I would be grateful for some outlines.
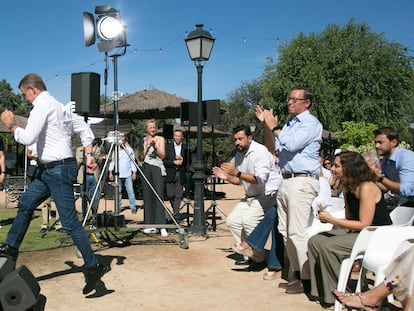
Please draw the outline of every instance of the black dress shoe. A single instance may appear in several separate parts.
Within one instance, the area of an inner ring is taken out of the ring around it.
[[[253,262],[253,260],[249,258],[250,259],[243,259],[245,258],[235,261],[235,265],[251,265]]]
[[[105,273],[109,271],[109,267],[106,266],[102,264],[98,263],[96,267],[90,268],[86,270],[85,275],[85,281],[86,283],[83,289],[83,294],[85,295],[89,293],[94,289],[96,288],[97,284]]]
[[[257,262],[253,260],[251,264],[249,265],[248,270],[251,271],[256,272],[261,271],[267,267],[267,265],[266,261],[261,262]]]
[[[14,261],[15,262],[17,261],[18,253],[18,249],[12,247],[6,244],[4,244],[0,246],[0,257],[5,257]]]

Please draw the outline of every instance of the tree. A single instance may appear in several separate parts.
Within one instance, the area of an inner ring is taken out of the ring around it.
[[[22,96],[17,94],[13,93],[13,90],[8,82],[4,79],[0,81],[0,108],[2,111],[7,109],[13,111],[17,115],[28,116],[29,112],[29,107],[23,100]]]
[[[277,62],[272,58],[268,58],[268,62],[262,77],[262,96],[281,116],[282,121],[286,120],[286,96],[292,87],[297,85],[306,86],[313,90],[315,97],[314,104],[311,108],[312,113],[316,115],[327,130],[334,131],[341,130],[341,124],[346,121],[369,122],[381,125],[394,126],[400,129],[406,129],[414,113],[414,72],[412,66],[414,58],[407,55],[407,49],[400,44],[385,40],[382,34],[373,33],[367,24],[363,23],[359,24],[352,20],[342,28],[337,25],[329,25],[321,34],[313,33],[307,35],[300,33],[290,43],[276,47],[279,54]]]

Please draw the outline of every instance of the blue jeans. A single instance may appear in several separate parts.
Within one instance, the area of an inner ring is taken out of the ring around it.
[[[119,201],[120,207],[119,205],[119,210],[121,210],[122,204],[121,205],[122,199],[122,186],[124,186],[128,196],[129,202],[129,207],[131,211],[137,210],[136,209],[136,201],[134,189],[133,185],[132,176],[130,176],[126,178],[119,178],[120,182],[119,193]]]
[[[276,231],[277,229],[277,211],[275,207],[271,207],[264,217],[246,239],[247,242],[252,248],[263,251],[268,238],[271,231],[272,238],[271,248],[269,252],[268,263],[268,268],[278,270],[283,267],[278,259],[277,253],[283,256],[283,243],[277,243],[278,235]],[[279,244],[279,250],[276,249]]]
[[[87,234],[80,222],[75,207],[75,203],[73,189],[73,183],[76,179],[78,170],[75,158],[74,160],[63,164],[59,164],[51,168],[43,169],[39,167],[34,178],[26,192],[20,198],[18,205],[18,212],[16,217],[8,234],[5,242],[10,246],[18,249],[20,246],[29,226],[33,213],[37,206],[51,195],[53,198],[59,213],[61,222],[64,229],[70,236],[83,257],[86,268],[97,266],[97,260],[91,248],[89,239]]]
[[[86,178],[85,182],[86,188],[82,183],[80,186],[81,193],[85,192],[88,199],[87,202],[88,200],[89,203],[92,198],[97,185],[97,183],[94,175],[92,175],[86,174]],[[92,204],[91,207],[93,215],[96,215],[97,211],[97,208],[99,200],[100,195],[99,191],[98,191]],[[83,200],[82,209],[83,218],[85,218],[88,206],[88,205],[86,201],[84,202]]]

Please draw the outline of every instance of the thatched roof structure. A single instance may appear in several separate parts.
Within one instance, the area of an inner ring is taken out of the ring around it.
[[[27,118],[22,116],[16,115],[15,116],[15,123],[20,127],[25,128],[27,123]],[[6,127],[4,123],[0,121],[0,132],[5,133],[10,133],[11,131]]]
[[[119,119],[148,119],[152,118],[161,119],[172,119],[180,117],[181,102],[186,102],[190,101],[174,94],[170,94],[159,90],[155,88],[152,89],[139,91],[121,98],[118,102]],[[114,110],[114,103],[110,102],[100,107],[100,113],[102,117],[106,113],[106,117],[113,116]]]

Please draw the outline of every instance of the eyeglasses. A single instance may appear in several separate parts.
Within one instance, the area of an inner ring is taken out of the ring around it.
[[[292,101],[294,102],[292,103],[295,103],[300,100],[306,100],[302,98],[290,97],[288,97],[287,102]]]

